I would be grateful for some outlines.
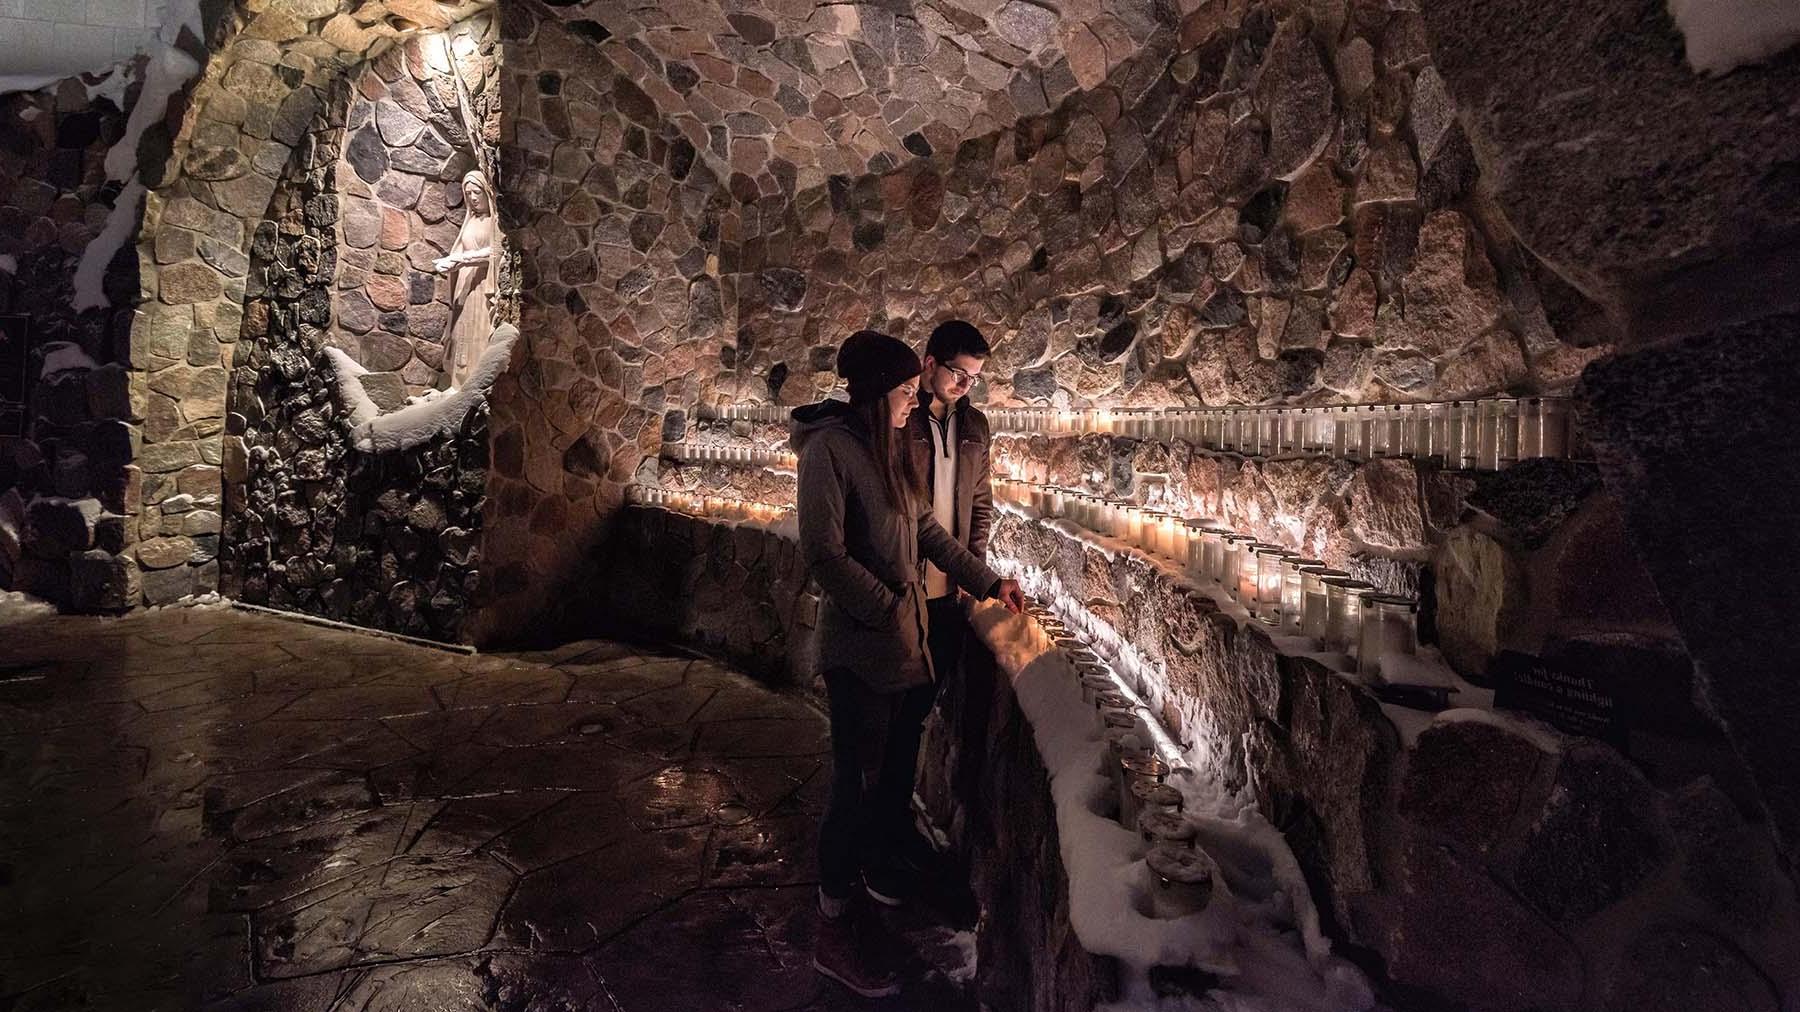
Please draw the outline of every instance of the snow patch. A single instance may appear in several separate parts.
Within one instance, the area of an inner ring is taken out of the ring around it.
[[[20,591],[0,591],[0,626],[12,623],[56,614],[57,610],[53,605],[41,599]]]
[[[962,930],[952,933],[946,941],[961,954],[961,961],[954,967],[950,968],[947,975],[952,982],[958,984],[966,984],[975,978],[978,967],[978,948],[976,932],[969,930]]]
[[[55,374],[68,371],[86,371],[98,368],[97,363],[78,345],[72,342],[60,341],[47,344],[44,348],[44,353],[40,375],[41,379],[48,379]]]
[[[1800,4],[1790,0],[1668,0],[1668,11],[1684,39],[1687,63],[1698,73],[1722,75],[1744,65],[1763,62],[1800,42]]]
[[[340,408],[346,412],[345,424],[354,431],[372,422],[379,414],[379,408],[369,396],[360,380],[369,372],[341,349],[334,347],[326,347],[325,354],[332,366]]]
[[[43,90],[65,79],[67,75],[0,75],[0,96],[20,92],[34,92]]]
[[[139,222],[138,208],[145,194],[144,185],[134,176],[116,197],[102,229],[85,247],[74,275],[73,308],[78,312],[111,305],[102,288],[105,270]]]
[[[143,87],[128,116],[124,133],[107,153],[104,164],[107,180],[125,182],[100,232],[86,245],[75,274],[73,306],[77,312],[110,306],[101,286],[106,268],[141,219],[138,210],[146,189],[138,178],[137,145],[144,131],[167,116],[169,101],[201,70],[199,62],[175,46],[185,29],[198,39],[205,34],[197,0],[172,0],[158,34],[159,43],[148,56]]]
[[[123,136],[108,150],[104,166],[108,180],[123,181],[134,178],[137,172],[136,153],[141,135],[154,123],[166,117],[168,102],[201,70],[198,61],[167,42],[157,48],[148,58],[145,80],[137,102],[131,110]]]
[[[86,86],[89,102],[102,98],[106,99],[119,109],[123,110],[126,106],[126,95],[134,77],[135,61],[124,61],[102,73],[97,81]]]
[[[490,390],[506,367],[519,333],[515,325],[503,324],[495,328],[467,386],[452,389],[442,395],[382,414],[363,388],[360,378],[369,372],[339,348],[325,349],[333,365],[340,404],[347,412],[354,447],[365,452],[384,452],[414,448],[436,437],[456,433],[469,411],[484,402]]]
[[[232,607],[232,602],[215,591],[210,591],[204,593],[184,596],[166,604],[146,607],[142,610],[150,613],[180,609],[227,609]]]

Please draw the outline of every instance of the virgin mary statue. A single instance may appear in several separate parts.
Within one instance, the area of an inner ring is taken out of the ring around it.
[[[463,177],[462,187],[466,216],[450,253],[434,262],[436,272],[450,277],[450,319],[445,336],[445,370],[449,388],[462,388],[470,378],[494,329],[492,298],[497,290],[496,229],[491,185],[481,170],[472,170]]]

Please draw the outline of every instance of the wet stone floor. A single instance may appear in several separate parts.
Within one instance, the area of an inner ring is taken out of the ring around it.
[[[0,613],[0,1011],[71,1009],[372,1012],[376,1010],[687,1010],[970,1009],[961,936],[940,915],[885,915],[913,961],[906,992],[878,1003],[855,998],[811,969],[815,831],[829,782],[826,722],[813,708],[712,662],[592,640],[541,653],[469,656],[213,606],[103,619]]]

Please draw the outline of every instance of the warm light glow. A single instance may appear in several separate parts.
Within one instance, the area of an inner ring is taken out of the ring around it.
[[[1531,457],[1568,457],[1571,445],[1569,400],[1563,397],[1497,398],[1474,401],[1310,407],[1266,406],[1190,409],[996,409],[989,414],[998,433],[1112,434],[1170,442],[1185,441],[1203,449],[1255,456],[1328,455],[1357,460],[1396,455],[1441,461],[1445,467],[1494,470]]]

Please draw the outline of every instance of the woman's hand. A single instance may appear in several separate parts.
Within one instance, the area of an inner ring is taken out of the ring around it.
[[[1015,614],[1022,613],[1025,602],[1019,583],[1015,580],[1009,579],[1001,579],[993,596]]]
[[[461,262],[456,254],[451,254],[434,261],[434,266],[435,272],[440,274],[446,273]]]

